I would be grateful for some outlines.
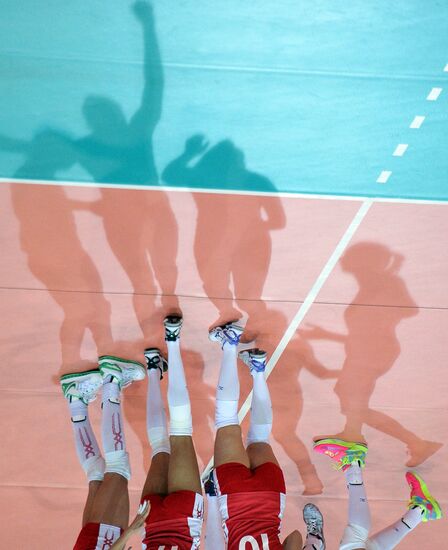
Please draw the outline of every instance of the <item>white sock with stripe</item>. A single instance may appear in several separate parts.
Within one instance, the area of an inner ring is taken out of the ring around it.
[[[423,517],[421,509],[417,507],[409,510],[400,520],[373,536],[370,541],[375,550],[391,550],[397,546],[411,531],[421,523]]]

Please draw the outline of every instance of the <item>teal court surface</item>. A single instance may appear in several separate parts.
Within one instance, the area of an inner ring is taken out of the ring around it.
[[[161,0],[151,3],[85,1],[69,4],[3,0],[0,24],[0,103],[0,227],[2,258],[0,273],[2,379],[0,384],[3,452],[0,488],[4,546],[10,548],[71,548],[79,530],[87,487],[74,450],[67,412],[58,381],[61,374],[93,367],[99,354],[115,354],[140,360],[147,345],[163,346],[162,319],[167,312],[180,307],[186,320],[182,343],[193,408],[196,446],[202,470],[212,459],[214,393],[219,370],[219,351],[207,341],[207,330],[218,322],[240,317],[249,336],[270,353],[269,378],[274,410],[273,447],[284,470],[288,492],[283,534],[297,527],[304,533],[301,510],[308,501],[318,504],[324,514],[328,548],[336,548],[347,519],[347,496],[343,478],[320,456],[312,454],[312,439],[325,433],[365,439],[370,446],[365,478],[375,532],[395,521],[405,510],[409,492],[404,477],[408,463],[423,476],[445,510],[448,504],[447,462],[448,412],[447,338],[448,132],[448,40],[445,27],[448,6],[434,0],[336,4],[328,0],[269,0],[259,3]],[[150,455],[145,426],[146,381],[131,388],[124,399],[128,445],[132,462],[131,513],[135,512]],[[444,520],[419,526],[399,547],[424,550],[444,544],[447,528]],[[245,432],[251,396],[249,374],[241,370],[241,418]],[[92,404],[93,425],[99,431],[100,408]]]

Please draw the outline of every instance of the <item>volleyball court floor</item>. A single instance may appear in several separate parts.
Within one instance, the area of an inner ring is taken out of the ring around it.
[[[193,409],[194,437],[201,468],[205,469],[212,457],[214,396],[220,361],[220,350],[206,338],[210,325],[239,317],[246,325],[246,337],[270,353],[269,380],[274,412],[272,444],[285,473],[288,495],[283,534],[298,526],[304,532],[301,514],[304,503],[315,502],[324,514],[328,548],[336,548],[347,519],[347,496],[343,476],[331,468],[329,460],[311,451],[315,436],[337,434],[355,440],[363,436],[370,446],[365,476],[375,531],[398,519],[407,507],[408,489],[404,477],[408,464],[415,465],[446,510],[448,502],[447,461],[447,358],[448,298],[445,287],[448,271],[442,236],[448,233],[448,220],[444,204],[233,194],[23,184],[17,182],[0,186],[2,257],[0,276],[2,375],[1,379],[2,461],[0,485],[3,521],[2,546],[18,548],[70,548],[79,530],[87,483],[76,459],[67,409],[58,381],[61,374],[93,367],[99,354],[114,354],[141,361],[144,346],[164,346],[162,321],[165,314],[180,307],[184,317],[182,349]],[[136,510],[150,456],[145,427],[146,381],[132,386],[123,397],[127,439],[133,472],[130,484],[131,514]],[[421,525],[400,545],[404,549],[424,549],[443,544],[446,537],[446,520]],[[247,413],[251,379],[241,364],[241,416]],[[97,401],[90,406],[94,428],[99,435],[100,407]]]

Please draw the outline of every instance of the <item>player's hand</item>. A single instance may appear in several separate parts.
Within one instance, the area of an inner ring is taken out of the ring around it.
[[[185,154],[192,156],[196,156],[201,154],[208,148],[209,144],[204,135],[198,134],[193,136],[186,140],[185,147]]]
[[[149,2],[142,0],[137,0],[133,6],[133,10],[138,19],[145,21],[152,20],[153,16],[153,11],[152,6]]]
[[[149,501],[144,501],[139,507],[136,516],[133,521],[129,526],[129,530],[136,532],[140,530],[144,526],[146,518],[148,517],[151,507]]]

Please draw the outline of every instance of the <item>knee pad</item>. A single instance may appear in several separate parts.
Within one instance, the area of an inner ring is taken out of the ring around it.
[[[239,425],[238,412],[238,401],[234,400],[224,400],[216,399],[215,420],[215,426],[217,429],[232,425]]]
[[[104,477],[105,469],[105,459],[101,456],[94,456],[89,458],[82,463],[82,466],[86,474],[88,481],[102,481]]]
[[[249,430],[246,441],[247,445],[254,443],[269,443],[270,434],[272,429],[272,424],[271,423],[267,424],[251,424]]]
[[[130,465],[129,460],[129,456],[127,452],[123,450],[116,451],[105,453],[105,460],[106,464],[105,473],[116,473],[124,477],[128,480],[130,479],[131,475]]]
[[[353,524],[349,524],[346,528],[340,545],[340,550],[349,550],[366,549],[368,540],[368,531],[364,528],[358,525]]]
[[[191,436],[193,432],[191,411],[191,407],[189,403],[185,405],[175,406],[169,406],[170,418],[170,435],[175,436]]]

